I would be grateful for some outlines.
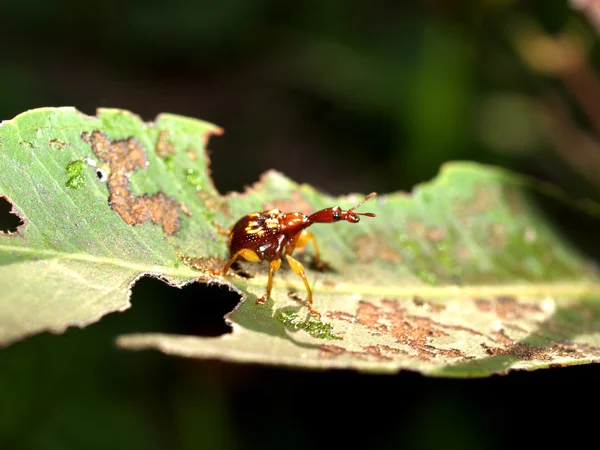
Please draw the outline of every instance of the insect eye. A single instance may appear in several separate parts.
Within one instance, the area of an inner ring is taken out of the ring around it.
[[[337,221],[341,219],[341,215],[339,211],[338,213],[337,211],[333,213],[333,220]]]

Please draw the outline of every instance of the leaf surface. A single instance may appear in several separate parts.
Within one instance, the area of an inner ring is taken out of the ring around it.
[[[217,338],[155,334],[135,334],[119,337],[119,346],[132,349],[155,348],[169,354],[317,368],[346,368],[382,372],[408,369],[439,376],[482,376],[517,368],[528,369],[593,362],[600,359],[600,285],[597,270],[556,231],[533,200],[530,182],[506,171],[470,163],[448,163],[434,181],[418,186],[411,195],[400,193],[373,198],[360,211],[377,213],[377,218],[363,218],[360,223],[317,224],[309,229],[316,236],[328,268],[322,272],[311,268],[313,248],[294,254],[305,265],[321,321],[307,314],[303,282],[284,264],[276,274],[272,298],[263,306],[254,302],[265,293],[267,264],[240,263],[227,278],[213,277],[206,268],[220,268],[228,256],[227,238],[218,233],[247,213],[271,208],[308,213],[337,204],[345,209],[355,206],[363,196],[330,198],[305,185],[300,185],[272,171],[244,193],[220,196],[211,182],[205,151],[207,137],[221,131],[210,123],[164,114],[151,124],[126,111],[101,109],[96,117],[88,117],[71,108],[46,108],[25,113],[0,126],[0,195],[6,198],[24,223],[15,233],[0,235],[0,283],[5,287],[0,302],[0,343],[6,344],[41,331],[62,332],[67,326],[84,326],[111,312],[128,308],[131,285],[142,275],[156,276],[177,287],[196,281],[226,284],[246,298],[227,318],[233,332]]]

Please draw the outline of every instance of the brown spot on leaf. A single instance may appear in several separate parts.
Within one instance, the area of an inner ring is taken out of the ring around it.
[[[61,150],[67,146],[68,144],[56,138],[49,141],[49,146],[54,149],[59,150]]]
[[[489,321],[490,325],[480,331],[459,325],[447,324],[440,319],[440,311],[431,310],[422,316],[414,313],[415,308],[427,307],[427,301],[417,297],[410,303],[385,298],[379,303],[360,301],[355,314],[339,311],[327,314],[330,318],[364,326],[375,339],[390,337],[400,346],[371,343],[360,348],[345,349],[341,347],[321,347],[321,355],[330,359],[342,355],[369,361],[389,361],[400,355],[425,361],[444,359],[450,364],[461,364],[460,360],[473,360],[481,353],[449,347],[455,340],[464,338],[464,333],[474,335],[470,339],[479,341],[481,350],[486,356],[481,361],[499,357],[503,367],[509,367],[518,362],[537,361],[558,364],[564,359],[600,362],[600,346],[587,343],[579,343],[573,336],[598,332],[599,326],[600,309],[594,301],[554,312],[550,318],[542,318],[549,313],[541,302],[526,302],[511,296],[502,296],[491,299],[475,299],[474,302],[481,314],[488,313],[501,320],[501,328],[497,328],[498,320]],[[470,364],[480,364],[476,361]]]
[[[322,345],[320,348],[320,357],[330,359],[343,355],[350,356],[359,359],[369,361],[391,361],[394,355],[408,355],[407,351],[385,345],[377,345],[363,346],[361,351],[350,351],[342,347],[334,345]]]
[[[350,323],[354,321],[355,317],[348,313],[340,311],[332,311],[327,313],[324,315],[328,318],[336,320],[342,320]]]
[[[434,242],[438,242],[442,241],[445,237],[446,233],[444,229],[439,227],[435,227],[427,229],[426,234],[427,238],[431,241]]]
[[[464,246],[461,244],[459,244],[456,250],[459,260],[464,261],[469,259],[471,255],[469,250]]]
[[[532,314],[542,312],[542,308],[538,304],[521,302],[512,297],[500,297],[492,301],[480,299],[475,301],[480,310],[487,312],[495,312],[503,321],[503,328],[490,333],[488,337],[492,344],[482,343],[482,347],[489,357],[507,356],[521,361],[552,361],[558,358],[582,359],[583,358],[596,359],[600,358],[600,347],[595,345],[573,342],[569,338],[573,333],[578,334],[597,331],[596,319],[597,309],[592,307],[590,328],[586,329],[586,322],[577,305],[569,309],[569,315],[573,323],[565,323],[563,319],[554,317],[540,323],[531,318]],[[531,323],[537,323],[538,330],[530,333],[525,339],[521,338],[527,331],[509,320],[526,320]],[[511,337],[506,330],[511,330],[517,333],[518,339]],[[563,336],[559,340],[556,336]]]
[[[150,195],[136,196],[132,193],[129,184],[129,174],[139,169],[145,169],[147,162],[146,155],[140,144],[133,138],[111,141],[102,133],[96,130],[91,133],[82,133],[82,139],[91,144],[92,150],[97,157],[110,166],[110,172],[107,182],[109,193],[109,204],[128,225],[137,225],[150,221],[155,224],[162,224],[163,231],[170,235],[175,234],[180,228],[177,202],[162,192]]]
[[[356,239],[354,242],[354,252],[358,261],[362,263],[368,263],[372,261],[376,258],[393,263],[402,263],[402,258],[400,254],[390,246],[388,240],[382,236],[367,235]]]
[[[159,157],[163,159],[169,155],[176,153],[176,149],[174,145],[169,141],[170,133],[165,130],[161,130],[157,141],[156,148],[156,152]]]
[[[475,303],[476,305],[481,311],[488,312],[492,311],[494,309],[493,306],[492,301],[491,301],[487,299],[475,299]]]
[[[407,233],[416,237],[421,238],[425,237],[426,231],[427,229],[424,223],[420,219],[410,218],[406,221],[406,231]]]
[[[532,228],[529,228],[525,230],[523,238],[524,241],[529,244],[534,243],[537,239],[537,234],[536,230]]]
[[[186,150],[186,155],[190,160],[195,161],[198,159],[198,155],[196,151],[192,148],[191,147]]]
[[[522,327],[518,325],[510,323],[504,323],[503,325],[508,329],[518,332],[522,334],[526,334],[528,331]]]
[[[516,298],[508,296],[501,296],[494,299],[475,299],[475,304],[481,311],[488,312],[494,311],[498,317],[503,320],[516,320],[529,317],[533,313],[538,313],[543,311],[538,303],[519,302]]]
[[[587,344],[580,344],[566,341],[562,342],[555,342],[549,341],[547,345],[533,345],[529,343],[521,341],[513,341],[502,332],[498,332],[496,336],[502,345],[497,347],[493,347],[482,343],[483,348],[490,357],[507,356],[524,361],[551,361],[557,358],[572,358],[576,359],[585,358],[598,358],[600,355],[600,347]]]
[[[0,196],[0,235],[16,236],[21,234],[28,220],[18,212],[13,202],[7,196]]]
[[[448,358],[466,358],[465,354],[458,349],[437,347],[432,343],[433,339],[450,335],[450,332],[463,331],[480,336],[483,334],[466,327],[442,324],[430,318],[407,314],[405,310],[397,300],[383,299],[380,306],[364,301],[359,302],[359,306],[355,317],[345,314],[338,314],[335,318],[354,323],[358,323],[368,328],[373,335],[387,335],[393,337],[396,342],[406,345],[414,351],[417,355],[410,355],[422,360],[430,360],[440,356]],[[393,354],[389,351],[381,355],[388,358]],[[399,354],[405,351],[401,349],[394,349]]]
[[[218,258],[210,257],[212,258],[196,257],[192,257],[177,253],[178,258],[186,265],[196,270],[206,271],[211,269],[214,270],[218,270],[222,268],[226,261],[226,260]]]
[[[319,348],[321,349],[320,356],[322,358],[330,359],[338,356],[345,353],[347,351],[344,348],[336,345],[329,345],[325,344],[327,345],[323,345]]]
[[[499,200],[499,187],[491,185],[486,185],[479,183],[474,187],[474,194],[469,200],[455,200],[455,205],[458,216],[463,219],[469,216],[479,215],[496,206]]]
[[[508,238],[504,225],[500,223],[496,223],[489,226],[487,233],[488,237],[488,243],[493,246],[498,248],[502,248],[506,246]]]

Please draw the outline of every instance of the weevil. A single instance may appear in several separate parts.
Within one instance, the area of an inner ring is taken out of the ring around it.
[[[315,251],[315,265],[320,268],[325,267],[320,258],[320,254],[316,239],[306,228],[316,223],[333,223],[346,220],[351,223],[356,223],[360,221],[360,216],[375,217],[374,213],[358,213],[354,211],[377,193],[373,192],[365,197],[357,206],[348,210],[343,210],[338,206],[323,209],[308,215],[298,212],[285,213],[278,209],[274,209],[251,213],[238,220],[228,233],[229,239],[230,258],[221,270],[211,271],[212,274],[225,276],[233,263],[240,257],[251,262],[269,261],[269,270],[266,294],[256,300],[256,304],[263,304],[270,296],[273,283],[273,274],[281,267],[281,257],[284,253],[288,263],[294,272],[302,278],[308,295],[307,302],[311,314],[320,316],[319,312],[313,309],[313,295],[303,265],[292,256],[295,249],[304,247],[311,241]]]

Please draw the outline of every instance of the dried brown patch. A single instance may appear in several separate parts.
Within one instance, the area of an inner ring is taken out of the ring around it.
[[[180,261],[189,267],[198,270],[206,271],[207,270],[218,270],[222,268],[226,261],[225,259],[210,257],[212,258],[196,257],[192,257],[177,253],[177,255]]]
[[[508,237],[504,225],[500,223],[496,223],[489,226],[487,232],[488,242],[495,247],[502,248],[507,245]]]
[[[575,359],[588,358],[600,358],[600,347],[588,344],[582,344],[566,341],[549,341],[547,345],[540,346],[521,341],[515,341],[506,335],[503,329],[498,332],[494,333],[494,340],[501,345],[497,347],[489,346],[485,344],[481,344],[486,353],[491,357],[507,356],[524,361],[551,361],[557,358],[571,358]]]
[[[319,348],[321,349],[320,356],[322,358],[331,359],[343,354],[346,353],[346,349],[342,347],[335,345],[323,345]]]
[[[416,237],[421,238],[425,237],[427,230],[425,225],[422,220],[413,218],[409,218],[406,222],[405,228],[407,233],[411,235]]]
[[[0,198],[0,217],[1,221],[6,228],[5,230],[0,230],[0,235],[9,236],[17,236],[22,235],[24,228],[28,221],[16,208],[13,202],[7,197],[2,195]],[[5,213],[7,217],[2,217]]]
[[[191,161],[195,161],[198,159],[198,155],[196,151],[192,148],[191,147],[186,150],[186,155]]]
[[[446,231],[442,228],[438,227],[435,227],[427,229],[426,234],[427,239],[431,241],[436,243],[442,241],[446,236]]]
[[[475,303],[478,309],[484,312],[490,312],[494,310],[494,305],[492,301],[487,299],[475,299]]]
[[[348,313],[340,311],[333,311],[331,312],[327,312],[325,315],[327,318],[335,320],[342,320],[350,323],[354,321],[355,317]]]
[[[109,193],[109,204],[128,225],[138,225],[150,221],[155,224],[161,224],[165,233],[173,235],[180,229],[179,212],[177,202],[162,192],[151,195],[135,196],[130,190],[128,174],[140,169],[145,169],[147,162],[146,154],[139,143],[133,138],[110,141],[101,131],[96,130],[91,133],[83,133],[82,139],[91,144],[92,150],[97,157],[109,165],[110,173],[107,182]]]
[[[530,317],[532,313],[538,313],[543,311],[538,303],[533,303],[519,302],[516,298],[508,296],[501,296],[493,299],[475,299],[475,304],[481,311],[488,312],[495,312],[498,317],[503,320],[512,320],[526,318]]]
[[[377,236],[367,235],[356,239],[354,242],[354,252],[358,261],[362,263],[368,263],[372,261],[376,258],[393,263],[402,263],[402,257],[397,251],[390,247],[388,240],[382,236]]]
[[[56,138],[49,141],[49,146],[54,149],[58,150],[62,150],[63,148],[67,147],[68,144]]]
[[[470,251],[464,246],[460,244],[459,245],[456,249],[456,253],[459,259],[459,260],[463,261],[468,260],[471,256]]]
[[[518,325],[510,323],[504,323],[503,326],[508,329],[515,331],[522,334],[527,334],[528,332],[526,329]]]
[[[169,155],[176,153],[176,149],[174,145],[170,141],[170,133],[165,130],[161,130],[157,141],[156,148],[156,152],[159,157],[163,159]]]
[[[369,329],[373,335],[385,335],[392,336],[396,342],[409,346],[415,352],[418,359],[423,360],[431,360],[438,357],[455,358],[463,358],[467,357],[461,350],[435,347],[432,343],[433,338],[448,336],[450,332],[461,331],[484,337],[481,333],[466,327],[442,324],[430,318],[407,314],[405,309],[401,307],[399,301],[384,299],[380,306],[361,300],[355,317],[344,313],[338,313],[335,318],[354,323],[359,323]],[[400,349],[396,349],[400,354],[404,351]],[[383,354],[389,357],[392,353]]]
[[[401,302],[389,299],[382,300],[380,305],[364,301],[360,302],[355,315],[339,311],[328,313],[329,318],[362,325],[367,328],[372,336],[392,336],[397,343],[404,345],[400,349],[376,344],[362,347],[362,350],[347,351],[341,347],[321,346],[321,355],[330,359],[343,354],[359,359],[375,361],[389,361],[399,354],[425,361],[433,361],[440,358],[449,359],[475,359],[474,355],[468,354],[457,348],[440,348],[437,343],[440,339],[447,343],[450,337],[456,337],[456,332],[464,332],[472,335],[479,340],[481,347],[488,357],[507,357],[515,361],[538,361],[551,363],[559,359],[563,359],[600,361],[600,346],[584,343],[573,342],[569,337],[575,334],[598,332],[598,310],[597,305],[584,305],[583,310],[579,311],[579,321],[570,315],[570,324],[565,324],[559,319],[540,322],[531,316],[543,312],[541,305],[522,302],[509,296],[491,299],[476,299],[475,303],[481,311],[496,314],[503,322],[503,328],[481,332],[464,326],[444,324],[437,320],[436,311],[427,317],[408,313]],[[535,326],[537,331],[526,330],[513,322],[520,320]],[[417,307],[429,306],[423,299],[417,297],[412,300]],[[556,331],[559,327],[563,331],[560,338],[556,340]],[[542,330],[553,329],[550,335]],[[411,349],[405,351],[405,345]]]
[[[350,351],[342,347],[334,345],[322,345],[320,348],[320,357],[323,358],[332,359],[342,355],[347,355],[361,360],[372,361],[391,361],[395,355],[403,355],[408,356],[407,352],[401,349],[390,347],[386,345],[379,345],[363,346],[361,351]]]
[[[469,200],[454,200],[456,211],[459,218],[463,219],[469,216],[479,215],[496,206],[500,199],[499,187],[491,185],[486,185],[479,183],[474,188],[474,194]]]

